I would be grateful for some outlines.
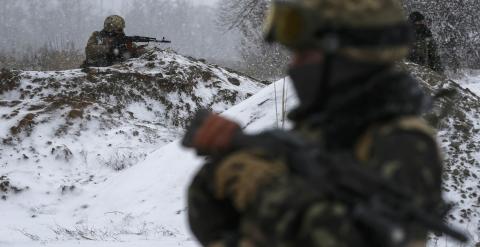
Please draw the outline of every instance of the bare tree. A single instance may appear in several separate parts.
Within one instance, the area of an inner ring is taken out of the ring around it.
[[[240,60],[240,55],[236,48],[239,41],[238,32],[230,32],[226,34],[217,26],[215,10],[213,7],[193,4],[191,0],[141,0],[113,1],[120,4],[113,9],[108,9],[108,1],[88,0],[18,0],[14,1],[5,1],[0,8],[0,66],[22,68],[38,68],[34,58],[53,53],[44,51],[55,49],[59,51],[70,51],[71,44],[81,54],[90,35],[93,31],[102,29],[104,20],[107,15],[118,14],[125,17],[127,25],[126,31],[128,35],[135,35],[150,36],[160,38],[164,36],[173,41],[171,45],[162,45],[161,47],[170,47],[182,54],[203,58],[214,61],[227,63]]]
[[[450,68],[454,69],[461,67],[480,68],[480,17],[478,14],[480,11],[480,6],[477,0],[449,1],[445,0],[440,1],[434,0],[404,0],[404,5],[408,12],[417,11],[424,13],[430,23],[433,32],[440,47],[441,55],[444,61]]]
[[[225,0],[219,10],[219,25],[227,31],[235,30],[239,30],[242,36],[238,49],[245,63],[247,72],[258,78],[265,79],[275,79],[284,75],[286,64],[288,60],[288,52],[283,48],[277,45],[269,45],[264,42],[262,26],[270,0]]]

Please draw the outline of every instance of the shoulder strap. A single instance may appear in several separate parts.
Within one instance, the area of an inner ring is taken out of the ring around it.
[[[371,151],[375,138],[380,135],[387,135],[392,132],[398,130],[402,130],[419,132],[429,136],[435,136],[435,130],[429,126],[427,122],[421,118],[417,116],[405,116],[385,123],[379,124],[375,124],[369,127],[358,139],[354,148],[355,156],[359,161],[363,162],[367,162],[371,155]]]

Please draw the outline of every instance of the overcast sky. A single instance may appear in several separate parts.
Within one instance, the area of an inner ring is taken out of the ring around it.
[[[18,0],[14,1],[0,0],[1,4],[0,11],[0,53],[5,50],[15,53],[28,52],[48,45],[57,49],[64,49],[72,43],[77,50],[83,50],[86,42],[93,31],[101,30],[106,16],[116,14],[123,16],[126,20],[126,34],[131,35],[139,35],[160,38],[164,36],[172,41],[170,45],[160,44],[161,48],[171,48],[182,54],[202,58],[229,61],[237,61],[239,57],[237,50],[240,38],[238,32],[226,32],[219,27],[215,7],[219,0],[80,0]],[[24,16],[20,22],[18,16]]]
[[[106,7],[110,7],[114,9],[115,9],[115,6],[121,6],[123,2],[128,2],[128,0],[100,0],[104,2],[105,6]],[[220,1],[218,0],[188,0],[191,2],[197,4],[201,4],[212,5],[212,6],[218,3]],[[171,0],[174,1],[176,0]]]
[[[219,1],[217,0],[191,0],[192,2],[206,4],[210,4],[212,5],[217,3]]]

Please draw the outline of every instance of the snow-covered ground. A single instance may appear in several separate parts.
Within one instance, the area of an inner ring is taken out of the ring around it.
[[[461,86],[470,90],[476,94],[480,96],[480,71],[470,71],[469,74],[459,79],[459,82]]]
[[[88,72],[72,71],[68,78],[95,76],[103,73],[115,75],[115,69],[124,74],[141,72],[142,76],[134,79],[145,80],[147,85],[164,82],[149,81],[149,75],[168,77],[190,67],[190,71],[213,71],[213,75],[201,72],[198,84],[194,94],[175,94],[159,97],[152,95],[148,98],[125,104],[120,112],[126,114],[112,113],[107,109],[112,99],[105,100],[85,108],[83,114],[97,115],[99,119],[107,119],[115,124],[107,125],[100,120],[84,121],[84,127],[80,128],[81,121],[77,119],[67,133],[58,137],[51,133],[51,128],[68,122],[65,117],[74,107],[70,105],[56,109],[55,115],[35,114],[35,125],[28,135],[24,135],[10,143],[11,127],[15,125],[38,105],[38,92],[32,94],[35,104],[25,106],[13,99],[20,97],[18,92],[3,94],[4,98],[0,99],[0,113],[16,119],[2,119],[0,125],[0,163],[0,185],[5,183],[1,176],[8,176],[9,188],[6,200],[0,200],[0,247],[15,246],[89,247],[158,246],[198,246],[188,229],[186,218],[185,194],[189,181],[202,162],[192,151],[183,149],[176,140],[182,133],[182,123],[188,120],[188,115],[200,102],[240,122],[248,132],[255,132],[266,128],[290,126],[282,121],[284,109],[290,109],[297,102],[288,80],[281,80],[260,90],[261,86],[250,79],[182,57],[165,55],[158,61],[139,61],[125,67],[113,68],[109,71]],[[445,112],[439,111],[440,126],[439,139],[446,154],[447,176],[446,197],[455,200],[454,223],[469,230],[470,234],[477,240],[478,216],[475,207],[477,198],[469,188],[478,187],[478,179],[473,175],[457,178],[455,172],[464,173],[468,169],[473,174],[480,174],[476,167],[480,159],[476,149],[479,138],[476,131],[480,127],[474,124],[479,109],[468,109],[479,101],[472,94],[460,92],[463,102],[458,102],[461,114],[442,116]],[[412,67],[415,74],[419,76],[428,92],[434,93],[443,88],[455,88],[457,84],[429,76],[419,67]],[[105,158],[97,158],[97,154],[119,160],[128,159],[127,152],[144,153],[143,157],[132,156],[131,163],[116,171],[108,166]],[[167,103],[180,104],[183,110],[172,112],[180,121],[164,119],[166,108],[156,102],[162,101],[162,97],[170,99]],[[461,80],[460,84],[480,95],[480,78],[474,75]],[[24,79],[21,92],[35,88],[33,80]],[[448,240],[441,239],[430,246],[457,246]],[[463,162],[468,158],[461,153],[469,150],[475,158],[475,162]],[[448,101],[440,101],[436,109],[444,110]],[[45,143],[45,136],[53,137],[53,143]],[[69,84],[59,74],[60,85]],[[67,155],[63,146],[68,147],[73,156]],[[224,93],[226,97],[217,100],[216,95]],[[176,81],[191,79],[188,74]],[[464,218],[465,208],[473,208]],[[32,78],[46,77],[36,73]],[[118,149],[126,151],[115,156]],[[107,80],[100,77],[95,83]],[[461,121],[468,122],[468,127],[462,125]],[[139,128],[139,133],[132,133]]]
[[[265,85],[245,76],[204,62],[165,51],[155,50],[141,58],[107,68],[93,68],[85,71],[77,70],[44,72],[0,71],[0,246],[78,246],[121,246],[124,242],[130,246],[182,246],[194,245],[185,226],[183,200],[184,188],[195,165],[190,158],[175,145],[165,146],[180,137],[189,118],[198,108],[210,108],[217,112],[223,112],[261,90]]]
[[[452,204],[452,208],[446,218],[449,223],[464,231],[470,239],[469,244],[461,244],[447,238],[435,238],[429,243],[429,247],[447,246],[451,247],[480,246],[480,135],[480,71],[470,71],[462,76],[458,76],[450,80],[427,69],[411,64],[410,69],[421,81],[421,85],[431,94],[435,96],[433,104],[433,110],[425,115],[426,119],[438,130],[437,137],[443,152],[444,162],[443,190],[445,199]]]
[[[126,104],[120,112],[128,114],[110,114],[105,106],[120,101],[113,96],[82,108],[83,117],[78,119],[68,119],[69,112],[76,108],[69,104],[54,111],[37,110],[31,123],[17,135],[12,134],[11,127],[20,123],[31,111],[33,105],[43,105],[45,101],[41,94],[50,95],[50,91],[36,90],[38,82],[35,78],[49,78],[69,89],[70,83],[80,77],[82,85],[89,82],[83,78],[92,72],[75,71],[38,73],[34,72],[22,72],[18,89],[2,94],[0,113],[9,116],[18,109],[18,113],[0,124],[0,139],[5,141],[0,147],[0,177],[0,183],[6,185],[5,199],[0,200],[0,246],[180,246],[197,246],[189,232],[185,220],[185,191],[191,177],[201,162],[193,153],[179,146],[178,141],[167,144],[182,135],[182,127],[160,118],[169,112],[156,103],[155,96]],[[160,63],[153,65],[139,61],[125,67],[111,68],[107,73],[117,70],[122,74],[139,73],[143,76],[163,74],[164,77],[179,72],[187,74],[185,80],[191,76],[181,70],[195,66],[200,68],[200,76],[205,80],[197,82],[193,96],[178,93],[180,97],[170,97],[171,102],[181,108],[183,103],[190,103],[192,110],[199,107],[190,98],[204,103],[218,112],[222,112],[250,95],[255,95],[223,113],[241,122],[250,132],[272,126],[289,126],[283,123],[282,109],[295,103],[288,81],[282,80],[258,92],[262,86],[248,78],[177,55],[163,54]],[[55,130],[62,124],[70,121],[72,126],[62,135],[55,135]],[[29,100],[18,100],[18,92],[35,91]],[[112,169],[108,160],[115,164],[126,159],[131,161],[120,169]],[[188,112],[177,112],[179,116],[182,121],[188,120]],[[107,76],[103,75],[93,83],[108,82]],[[83,91],[84,87],[66,91],[65,93]],[[97,115],[99,119],[88,118],[84,115]],[[108,125],[101,121],[106,119],[114,124]],[[99,75],[101,71],[97,70],[93,76]],[[147,132],[143,129],[145,125],[149,127]],[[204,73],[212,70],[212,75]],[[107,160],[102,157],[114,157]]]

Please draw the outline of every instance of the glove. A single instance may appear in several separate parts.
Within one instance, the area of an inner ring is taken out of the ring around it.
[[[264,156],[261,150],[240,150],[240,151],[226,155],[226,157],[221,158],[213,168],[212,178],[214,182],[214,186],[212,192],[216,199],[221,200],[230,199],[237,210],[244,211],[257,194],[258,188],[265,184],[268,184],[270,180],[281,174],[285,173],[287,169],[285,164],[277,160],[273,160]],[[201,153],[216,154],[221,154],[225,155],[230,149],[236,133],[240,131],[240,127],[237,123],[212,113],[210,113],[197,130],[193,137],[192,146]]]
[[[189,188],[188,195],[188,216],[191,229],[199,241],[205,246],[216,245],[236,242],[238,238],[240,216],[229,200],[219,198],[215,196],[214,181],[214,175],[220,161],[216,160],[208,163],[204,165],[194,178]],[[228,145],[229,140],[232,136],[232,132],[240,128],[237,124],[211,113],[207,113],[206,118],[201,121],[198,128],[187,141],[189,147],[195,148],[200,153],[202,149],[205,154],[212,154],[212,152],[220,152],[225,149]]]
[[[231,200],[236,210],[243,212],[249,207],[259,194],[263,188],[271,183],[276,179],[287,173],[287,166],[280,160],[268,160],[263,156],[261,151],[249,151],[247,150],[234,153],[226,158],[219,164],[214,173],[214,194],[216,198],[222,200],[227,199]]]
[[[237,131],[240,131],[240,126],[236,123],[232,121],[212,113],[210,114],[200,127],[193,137],[193,141],[192,146],[200,152],[198,153],[208,153],[206,154],[219,153],[228,150],[231,146],[231,142]]]
[[[195,177],[189,189],[188,201],[189,209],[189,220],[192,231],[203,245],[236,241],[239,242],[242,236],[238,235],[240,231],[241,216],[253,202],[262,189],[277,178],[286,173],[288,167],[280,160],[273,160],[262,154],[263,150],[240,150],[232,152],[232,140],[240,129],[239,125],[229,120],[214,114],[209,114],[192,136],[191,140],[187,146],[195,148],[199,153],[215,154],[209,158],[216,159],[204,165]]]

